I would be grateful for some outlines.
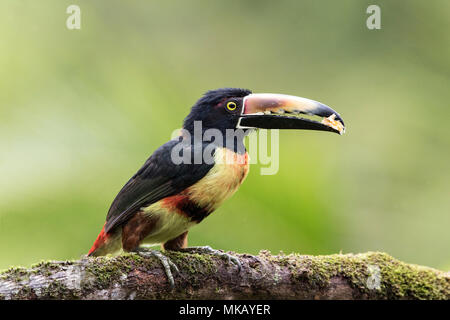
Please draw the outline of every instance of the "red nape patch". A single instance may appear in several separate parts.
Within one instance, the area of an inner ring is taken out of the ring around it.
[[[97,238],[94,243],[90,250],[89,249],[88,255],[90,255],[96,250],[104,244],[110,236],[110,235],[104,232],[104,225],[103,227]]]

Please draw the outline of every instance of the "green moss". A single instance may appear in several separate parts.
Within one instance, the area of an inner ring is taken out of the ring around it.
[[[29,276],[28,270],[22,267],[12,267],[0,273],[0,280],[12,281],[17,283],[20,282],[28,280],[30,275]]]
[[[333,277],[345,278],[352,287],[357,288],[361,295],[371,298],[384,299],[450,299],[450,278],[446,274],[430,268],[407,264],[399,261],[384,253],[371,252],[362,254],[339,254],[324,256],[311,256],[295,254],[286,255],[282,253],[276,256],[272,256],[269,251],[261,251],[259,256],[275,264],[275,272],[271,276],[275,284],[281,279],[277,270],[288,269],[291,273],[293,280],[309,285],[312,289],[325,289],[330,287],[330,282]],[[20,284],[29,280],[31,276],[38,274],[51,275],[63,267],[72,266],[83,268],[86,276],[81,280],[81,291],[67,288],[62,282],[55,281],[47,288],[42,290],[41,295],[46,298],[53,298],[62,297],[76,299],[81,292],[88,292],[92,290],[108,288],[113,283],[136,268],[151,269],[160,267],[160,261],[156,258],[147,259],[135,254],[125,254],[117,257],[100,257],[81,260],[80,264],[68,261],[62,262],[43,261],[35,265],[30,269],[12,267],[0,274],[0,280],[8,280]],[[218,271],[221,258],[213,255],[185,252],[168,251],[163,253],[176,264],[179,269],[192,275],[213,273]],[[33,296],[32,288],[23,285],[15,297]],[[262,267],[257,259],[249,266],[258,270]],[[375,284],[368,281],[372,278],[376,280]],[[201,283],[192,283],[197,287]],[[221,290],[217,286],[216,293]],[[190,277],[195,281],[196,277]]]
[[[46,288],[41,289],[41,297],[47,299],[61,299],[62,297],[65,299],[72,299],[70,300],[80,299],[79,292],[80,294],[80,292],[76,290],[72,290],[59,281],[54,281]]]
[[[288,266],[294,279],[305,281],[305,278],[312,287],[326,288],[329,284],[332,277],[338,276],[346,278],[351,286],[370,296],[390,299],[394,298],[431,299],[448,299],[450,290],[449,280],[436,270],[429,268],[405,264],[384,253],[371,252],[357,255],[348,254],[339,254],[324,256],[304,256],[296,254],[281,256],[275,256],[269,259],[281,266]],[[379,286],[370,287],[368,280],[372,273],[370,267],[379,269]],[[267,259],[267,252],[262,253]]]
[[[381,273],[381,282],[387,298],[399,297],[398,298],[408,297],[416,299],[449,299],[450,285],[450,279],[434,269],[410,264],[406,264],[397,260],[386,254],[378,253],[368,253],[367,260],[371,263],[376,264],[380,267]]]
[[[49,276],[60,269],[61,267],[66,266],[73,265],[73,261],[62,261],[58,262],[52,261],[42,261],[38,263],[31,266],[31,270],[28,270],[29,273],[34,274],[39,274],[45,276]]]
[[[208,273],[217,272],[217,267],[215,262],[213,256],[206,254],[191,253],[175,251],[168,251],[163,253],[174,262],[180,269],[187,270],[190,274],[203,273]]]
[[[95,280],[90,282],[95,284],[98,288],[105,288],[109,286],[113,281],[118,281],[122,275],[127,273],[138,263],[142,262],[131,255],[124,255],[113,258],[107,257],[102,257],[90,258],[89,263],[85,266],[85,271],[95,278]],[[85,286],[87,285],[84,281],[81,285]]]
[[[22,286],[17,293],[14,294],[15,299],[22,299],[26,297],[28,297],[33,294],[33,290],[28,286]]]

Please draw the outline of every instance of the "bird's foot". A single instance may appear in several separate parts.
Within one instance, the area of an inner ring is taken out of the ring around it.
[[[157,250],[151,250],[142,248],[138,248],[135,252],[136,253],[144,258],[155,257],[160,261],[163,266],[170,285],[172,289],[175,287],[174,279],[172,272],[172,268],[176,273],[179,273],[179,270],[177,266],[172,262],[170,258],[167,257],[159,251]]]
[[[232,263],[236,265],[239,272],[241,269],[242,265],[240,261],[237,257],[221,251],[219,250],[214,249],[209,246],[198,246],[194,247],[191,247],[183,249],[183,251],[205,253],[217,256],[224,259],[227,259],[228,263]]]

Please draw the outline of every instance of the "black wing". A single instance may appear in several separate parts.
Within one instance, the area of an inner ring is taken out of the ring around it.
[[[199,180],[204,177],[214,164],[175,164],[171,159],[172,148],[180,142],[179,140],[171,140],[156,150],[140,169],[126,184],[117,195],[112,204],[107,215],[105,227],[106,233],[130,219],[141,208],[149,205],[169,196],[179,193]],[[189,152],[193,152],[189,146]],[[194,158],[191,156],[192,162]]]

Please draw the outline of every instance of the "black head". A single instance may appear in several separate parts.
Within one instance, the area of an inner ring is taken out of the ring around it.
[[[203,130],[212,129],[217,129],[224,133],[229,129],[252,129],[256,128],[273,129],[298,129],[328,131],[341,134],[345,132],[344,122],[338,113],[329,107],[317,101],[289,95],[264,93],[254,94],[249,90],[236,88],[223,88],[209,91],[200,98],[192,108],[190,114],[185,118],[183,128],[192,133],[194,129],[194,122],[199,121]],[[300,115],[306,115],[317,117],[311,120]]]
[[[191,111],[184,121],[183,128],[191,132],[194,127],[194,121],[201,121],[203,130],[213,128],[223,131],[227,129],[234,129],[237,127],[242,111],[244,97],[249,95],[252,93],[250,90],[237,88],[220,88],[222,89],[211,90],[205,93],[196,103],[192,108]]]

